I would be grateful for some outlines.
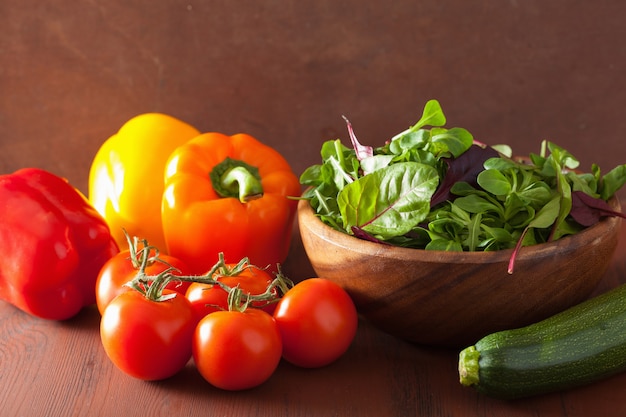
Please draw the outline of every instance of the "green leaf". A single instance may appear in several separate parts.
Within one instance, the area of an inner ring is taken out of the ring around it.
[[[354,178],[358,176],[359,162],[353,149],[348,148],[338,139],[333,141],[328,141],[323,144],[321,154],[324,162],[335,161],[338,163],[338,169],[345,172],[346,175]]]
[[[424,126],[433,126],[437,127],[442,126],[446,123],[446,119],[440,104],[437,100],[432,99],[427,102],[423,110],[423,113],[420,119],[412,128],[412,130],[416,130]]]
[[[550,151],[552,157],[555,159],[559,166],[572,170],[578,168],[579,162],[571,153],[567,151],[563,148],[551,142],[547,142],[547,146]]]
[[[431,142],[433,146],[432,152],[437,155],[448,152],[454,156],[455,158],[459,156],[469,149],[473,142],[473,137],[470,132],[462,128],[443,129],[432,129],[432,135]]]
[[[492,145],[491,147],[503,155],[509,158],[511,158],[513,153],[512,149],[509,145],[505,144],[495,144],[497,145]]]
[[[482,227],[485,233],[489,235],[493,240],[499,243],[508,243],[515,242],[513,235],[510,232],[503,228],[497,227],[490,227],[484,224],[483,223]]]
[[[417,162],[429,165],[434,167],[438,167],[438,160],[433,154],[426,150],[414,148],[406,150],[402,155],[397,155],[394,159],[394,163],[399,162]]]
[[[598,184],[596,178],[591,174],[578,174],[574,172],[570,171],[565,174],[567,179],[571,184],[573,191],[581,191],[589,195],[597,198],[601,196],[597,193],[597,188]]]
[[[428,243],[425,248],[427,250],[448,251],[456,251],[460,252],[464,250],[461,244],[453,240],[441,239],[436,239]]]
[[[464,244],[468,249],[470,251],[475,251],[479,247],[480,243],[481,228],[482,214],[477,212],[472,218],[467,227],[468,231],[467,239],[465,240]]]
[[[323,169],[328,170],[327,177],[331,178],[337,189],[341,189],[347,184],[353,182],[353,179],[344,168],[339,161],[334,155],[327,159],[327,164],[323,165]]]
[[[330,196],[337,193],[335,188],[328,184],[323,184],[311,190],[303,195],[310,199],[311,206],[316,212],[318,214],[326,216],[332,216],[340,214],[338,209],[336,199]],[[336,224],[336,221],[330,221],[329,223]]]
[[[558,217],[560,212],[561,199],[558,195],[551,200],[537,212],[534,218],[529,222],[528,227],[535,228],[548,228],[552,226]]]
[[[396,155],[400,155],[407,150],[412,149],[423,149],[430,141],[430,137],[431,135],[429,130],[421,129],[415,131],[407,131],[406,134],[399,136],[390,142],[389,151]]]
[[[626,164],[623,164],[614,168],[602,177],[601,184],[600,195],[602,199],[607,200],[611,198],[626,182]]]
[[[503,209],[491,201],[476,194],[469,194],[469,195],[455,199],[454,204],[458,206],[464,210],[470,213],[480,213],[495,212],[503,215]]]
[[[469,223],[471,220],[471,214],[463,209],[457,205],[453,203],[449,203],[450,211],[450,216],[452,216],[460,221],[464,223]]]
[[[497,196],[505,196],[509,194],[512,189],[511,184],[507,178],[499,170],[493,169],[481,171],[477,177],[477,182],[484,190]]]
[[[323,182],[322,173],[321,174],[322,169],[322,165],[312,165],[305,169],[301,175],[299,180],[301,184],[309,186],[318,185]]]
[[[465,196],[471,194],[477,194],[481,193],[473,187],[468,182],[464,181],[458,181],[453,184],[450,190],[451,193],[458,196]]]
[[[543,182],[536,182],[531,184],[526,188],[521,190],[517,193],[520,198],[524,203],[532,206],[538,208],[546,204],[553,197],[553,193],[548,185]]]
[[[569,214],[572,206],[571,187],[561,167],[556,159],[552,159],[551,164],[556,174],[557,182],[557,192],[560,194],[559,211],[557,218],[555,221],[557,227],[564,222],[566,218]],[[555,235],[554,238],[560,237]]]
[[[323,160],[326,160],[332,156],[339,158],[341,154],[342,155],[344,150],[348,151],[349,149],[343,145],[339,139],[335,140],[330,140],[323,143],[321,149],[320,153]]]
[[[484,168],[489,171],[490,169],[502,171],[507,170],[512,170],[517,169],[519,164],[512,160],[507,158],[496,157],[487,159],[484,163]]]
[[[408,129],[394,136],[391,140],[392,142],[404,136],[417,131],[421,128],[425,126],[439,127],[445,125],[446,119],[438,100],[429,100],[425,105],[421,117],[416,124],[412,126]]]
[[[536,214],[535,208],[530,205],[524,203],[522,199],[515,193],[513,193],[506,197],[504,205],[505,206],[504,213],[504,218],[508,225],[513,228],[521,229],[525,228]]]
[[[340,192],[337,199],[345,230],[350,232],[353,227],[358,227],[380,239],[387,239],[407,233],[426,217],[430,209],[430,199],[439,182],[439,176],[436,170],[431,166],[412,162],[394,164],[365,176],[345,186]]]
[[[575,234],[581,231],[584,227],[577,223],[573,221],[565,221],[559,224],[554,233],[554,236],[558,236],[558,238],[568,235]]]
[[[373,172],[386,167],[390,165],[390,164],[394,158],[394,155],[374,155],[361,160],[361,166],[364,172],[372,173]]]
[[[460,221],[459,219],[448,217],[441,217],[436,219],[432,220],[428,223],[428,230],[434,233],[439,236],[453,237],[459,235],[466,227],[466,222]]]

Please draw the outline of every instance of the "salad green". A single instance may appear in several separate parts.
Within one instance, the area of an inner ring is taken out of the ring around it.
[[[611,208],[607,202],[626,182],[626,164],[618,166],[604,175],[595,163],[588,174],[577,171],[579,161],[566,150],[549,141],[543,141],[540,152],[525,158],[514,158],[510,147],[503,145],[488,146],[475,140],[470,132],[462,128],[445,128],[446,118],[438,101],[430,100],[425,105],[422,116],[417,123],[377,148],[360,144],[350,123],[346,118],[352,148],[343,145],[339,139],[325,142],[321,149],[322,163],[310,166],[301,175],[300,182],[308,187],[301,198],[308,199],[317,216],[325,223],[338,230],[360,238],[391,245],[430,250],[461,251],[487,251],[514,249],[508,272],[513,273],[514,260],[521,247],[551,241],[579,231],[594,224],[605,216],[625,216]]]

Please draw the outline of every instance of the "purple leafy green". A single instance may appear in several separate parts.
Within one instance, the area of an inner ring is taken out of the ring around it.
[[[581,191],[574,191],[572,194],[572,207],[569,215],[578,223],[583,226],[588,227],[594,225],[604,217],[616,217],[626,218],[626,215],[620,212],[613,210],[607,202],[599,198],[596,198]]]
[[[356,154],[357,159],[360,161],[369,157],[373,156],[374,152],[373,147],[369,146],[362,145],[358,140],[355,134],[351,124],[349,120],[344,116],[344,119],[347,125],[348,133],[352,144]]]
[[[431,208],[445,201],[453,200],[454,197],[451,191],[452,186],[458,182],[466,182],[473,186],[477,185],[476,179],[479,173],[484,170],[484,162],[493,157],[497,157],[498,153],[491,147],[484,147],[476,145],[472,145],[467,151],[456,158],[445,158],[445,162],[447,167],[443,180],[436,191],[431,200]]]

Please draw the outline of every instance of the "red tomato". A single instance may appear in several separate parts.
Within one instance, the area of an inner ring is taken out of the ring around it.
[[[191,357],[191,343],[195,327],[193,312],[189,301],[177,292],[165,289],[164,294],[176,294],[173,298],[158,302],[147,299],[142,293],[132,290],[124,292],[112,300],[102,315],[100,329],[102,344],[107,355],[120,370],[129,375],[142,380],[159,380],[167,378],[179,372],[187,363]]]
[[[294,365],[311,368],[324,366],[334,361],[344,354],[354,339],[358,324],[358,318],[356,309],[352,300],[342,287],[331,281],[320,278],[312,278],[299,282],[285,294],[279,302],[274,313],[274,317],[279,328],[283,343],[283,358]]]
[[[121,293],[130,289],[123,285],[130,281],[136,274],[138,270],[134,268],[130,258],[130,250],[125,250],[110,258],[102,267],[96,282],[96,304],[101,315],[111,300]],[[174,272],[178,275],[189,275],[189,269],[184,262],[174,257],[162,254],[159,254],[159,258],[181,271],[180,273]],[[147,275],[157,275],[170,267],[161,262],[154,262],[147,267],[145,271]],[[168,284],[167,288],[175,290],[184,295],[190,284],[189,282],[173,281]]]
[[[280,333],[272,316],[261,310],[249,308],[243,312],[233,311],[218,311],[207,315],[201,320],[196,328],[193,339],[192,348],[193,357],[197,368],[200,373],[210,384],[225,390],[239,390],[248,389],[259,385],[266,381],[273,373],[280,362],[282,349]]]
[[[190,301],[192,305],[198,321],[208,314],[220,310],[228,310],[228,293],[218,285],[214,285],[194,282],[187,289],[186,296]],[[230,287],[234,287],[238,285],[246,294],[256,295],[264,293],[273,279],[271,275],[264,270],[252,267],[242,269],[242,272],[235,276],[215,276],[214,278]],[[261,302],[254,302],[250,306],[260,308],[271,315],[276,307],[276,303],[268,304]]]

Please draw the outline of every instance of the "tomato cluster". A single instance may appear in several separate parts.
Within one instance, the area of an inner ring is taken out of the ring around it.
[[[139,251],[122,254],[111,259],[102,269],[96,290],[101,317],[101,338],[106,354],[119,369],[131,376],[145,380],[165,379],[179,372],[192,358],[198,371],[211,384],[224,390],[240,390],[254,387],[266,381],[274,372],[282,359],[298,366],[312,368],[328,365],[345,353],[355,336],[358,322],[356,309],[350,297],[339,285],[322,278],[310,278],[293,285],[280,274],[273,278],[267,271],[248,264],[246,258],[236,265],[223,263],[223,259],[204,276],[185,276],[185,265],[175,258],[156,256],[149,246]]]

